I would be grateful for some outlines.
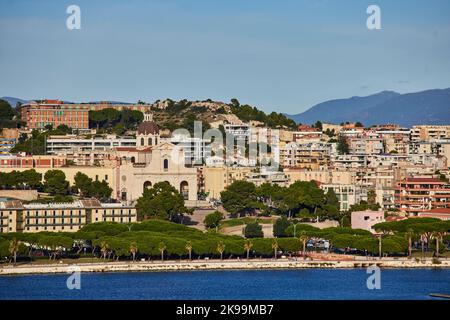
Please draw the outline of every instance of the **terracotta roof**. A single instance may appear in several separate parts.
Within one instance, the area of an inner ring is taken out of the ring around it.
[[[159,133],[159,129],[158,125],[154,122],[143,122],[138,126],[137,131],[140,134],[152,134]]]
[[[427,211],[420,212],[423,213],[431,213],[446,214],[450,214],[450,208],[434,208],[434,209]]]
[[[446,183],[436,178],[407,178],[401,182],[415,182],[432,183],[440,183],[444,184]]]
[[[115,150],[118,151],[123,151],[132,152],[137,151],[136,147],[116,147]]]

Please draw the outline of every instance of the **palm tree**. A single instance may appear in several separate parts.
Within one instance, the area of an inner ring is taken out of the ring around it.
[[[137,243],[135,242],[133,242],[130,244],[129,251],[132,254],[133,258],[133,262],[135,262],[135,257],[138,250]]]
[[[189,260],[192,260],[191,255],[192,255],[192,251],[193,247],[191,241],[188,241],[185,246],[185,249],[188,251],[189,255]]]
[[[20,241],[15,238],[11,240],[9,244],[9,251],[13,256],[14,266],[16,265],[17,257],[17,253],[19,249],[20,245]]]
[[[163,243],[165,242],[160,242],[159,245],[159,250],[161,253],[161,261],[165,260],[164,259],[164,252],[166,249],[167,248],[165,244]]]
[[[379,251],[379,259],[383,258],[382,257],[382,235],[380,232],[379,237],[379,249],[378,247]]]
[[[444,232],[438,231],[434,231],[432,234],[433,237],[436,241],[436,258],[439,258],[439,250],[441,239],[443,238],[444,234]]]
[[[245,244],[244,242],[244,250],[246,250],[247,254],[247,261],[249,258],[249,253],[252,247],[253,247],[253,243],[249,240],[246,240]]]
[[[103,241],[100,245],[101,249],[100,250],[103,258],[106,259],[106,258],[108,251],[109,247],[107,243]]]
[[[217,250],[220,254],[220,258],[222,261],[223,257],[223,253],[225,249],[225,244],[223,242],[219,242],[217,246]]]
[[[306,259],[306,245],[309,239],[309,237],[305,231],[302,231],[299,237],[299,241],[301,242],[303,246],[302,253],[303,259]]]
[[[408,228],[406,235],[408,239],[408,257],[411,258],[412,256],[412,239],[415,235],[415,233],[413,229],[412,228]]]
[[[278,239],[274,239],[272,243],[272,248],[274,251],[274,258],[277,259],[277,253],[279,246],[277,240]]]

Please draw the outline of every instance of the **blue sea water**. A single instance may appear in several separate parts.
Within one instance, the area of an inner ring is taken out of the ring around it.
[[[381,289],[368,290],[366,283],[368,276],[365,269],[299,269],[297,270],[274,270],[163,272],[105,273],[81,273],[81,290],[68,290],[66,283],[69,274],[50,275],[0,276],[0,299],[63,299],[67,300],[90,299],[207,299],[265,299],[270,300],[289,299],[431,299],[429,293],[443,293],[450,294],[450,269],[381,269]]]

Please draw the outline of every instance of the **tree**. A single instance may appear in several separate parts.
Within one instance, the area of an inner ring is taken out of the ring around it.
[[[252,250],[253,244],[250,240],[246,240],[244,244],[244,249],[246,252],[247,261],[249,259],[249,255],[251,248]]]
[[[137,200],[136,209],[137,207],[138,216],[141,220],[154,219],[160,219],[172,221],[176,219],[180,215],[191,212],[185,207],[183,196],[172,186],[167,182],[160,182],[155,184],[152,188],[145,189],[142,196]]]
[[[106,255],[107,257],[109,247],[107,243],[103,241],[101,244],[100,249],[103,258],[106,259]]]
[[[77,172],[75,176],[74,177],[74,185],[76,189],[77,189],[81,196],[85,196],[89,197],[91,189],[92,179],[90,178],[85,174],[81,172]]]
[[[225,244],[223,242],[219,242],[217,245],[217,248],[216,248],[220,255],[220,259],[223,260],[223,253],[225,249]]]
[[[44,178],[45,179],[44,184],[44,191],[51,194],[52,195],[64,195],[68,194],[69,190],[69,183],[66,179],[66,177],[63,171],[59,170],[50,170],[45,173]]]
[[[408,257],[412,258],[412,240],[415,235],[416,235],[413,229],[412,228],[408,228],[406,235],[408,240]]]
[[[245,226],[244,231],[244,236],[247,238],[262,238],[264,235],[262,230],[262,226],[256,221],[252,222],[250,222]]]
[[[369,206],[375,205],[376,203],[376,193],[374,189],[369,189],[367,193],[367,202]]]
[[[320,130],[322,130],[323,129],[321,121],[316,121],[315,125],[313,126],[316,128]]]
[[[167,247],[164,242],[160,242],[158,248],[161,254],[161,261],[164,261],[164,251],[165,251]]]
[[[233,98],[231,100],[231,105],[234,107],[238,107],[240,106],[240,102],[237,100],[239,99]]]
[[[185,248],[188,252],[189,256],[189,260],[192,260],[192,248],[193,250],[192,242],[190,241],[188,241],[185,246]]]
[[[0,131],[1,133],[1,128],[16,128],[18,123],[19,122],[13,119],[18,115],[15,109],[13,109],[9,103],[5,100],[0,99]]]
[[[273,235],[276,237],[286,237],[287,235],[286,230],[291,224],[285,216],[282,217],[276,220],[273,226]]]
[[[277,252],[279,247],[277,239],[275,239],[272,241],[272,245],[271,246],[274,251],[274,258],[277,259]]]
[[[15,267],[17,260],[17,253],[19,250],[20,245],[20,241],[19,241],[15,238],[14,238],[10,241],[9,246],[9,251],[10,253],[13,257],[13,264]]]
[[[340,155],[348,154],[349,152],[349,145],[347,140],[348,139],[341,135],[338,138],[337,146],[337,150]]]
[[[221,220],[223,220],[224,217],[222,213],[218,211],[215,211],[215,212],[208,214],[204,219],[204,223],[207,228],[215,228],[217,232],[217,230],[220,224]]]
[[[302,254],[303,258],[306,259],[306,245],[309,239],[309,237],[306,231],[301,231],[300,233],[299,240],[302,244],[303,245]]]
[[[135,262],[135,257],[138,250],[138,247],[136,242],[132,242],[129,247],[129,251],[132,255],[133,262]]]
[[[252,211],[257,207],[256,200],[256,188],[253,183],[241,180],[239,180],[234,182],[225,188],[225,190],[221,192],[221,200],[225,209],[232,214],[237,214],[244,213]]]
[[[94,181],[83,173],[77,172],[74,178],[74,186],[80,194],[81,196],[88,197],[93,197],[100,200],[105,200],[110,198],[112,192],[112,188],[110,188],[108,184],[105,180],[99,181]]]
[[[355,127],[364,127],[364,125],[360,122],[359,121],[355,123]]]

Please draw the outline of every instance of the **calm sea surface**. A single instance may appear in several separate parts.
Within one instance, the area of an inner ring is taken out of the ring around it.
[[[420,269],[391,269],[381,270],[381,290],[368,290],[366,284],[368,276],[365,269],[341,269],[337,270],[319,269],[303,269],[299,270],[216,271],[170,272],[114,273],[97,274],[91,273],[81,274],[81,290],[67,290],[66,281],[69,275],[0,276],[0,299],[430,299],[429,293],[450,293],[450,270]]]

